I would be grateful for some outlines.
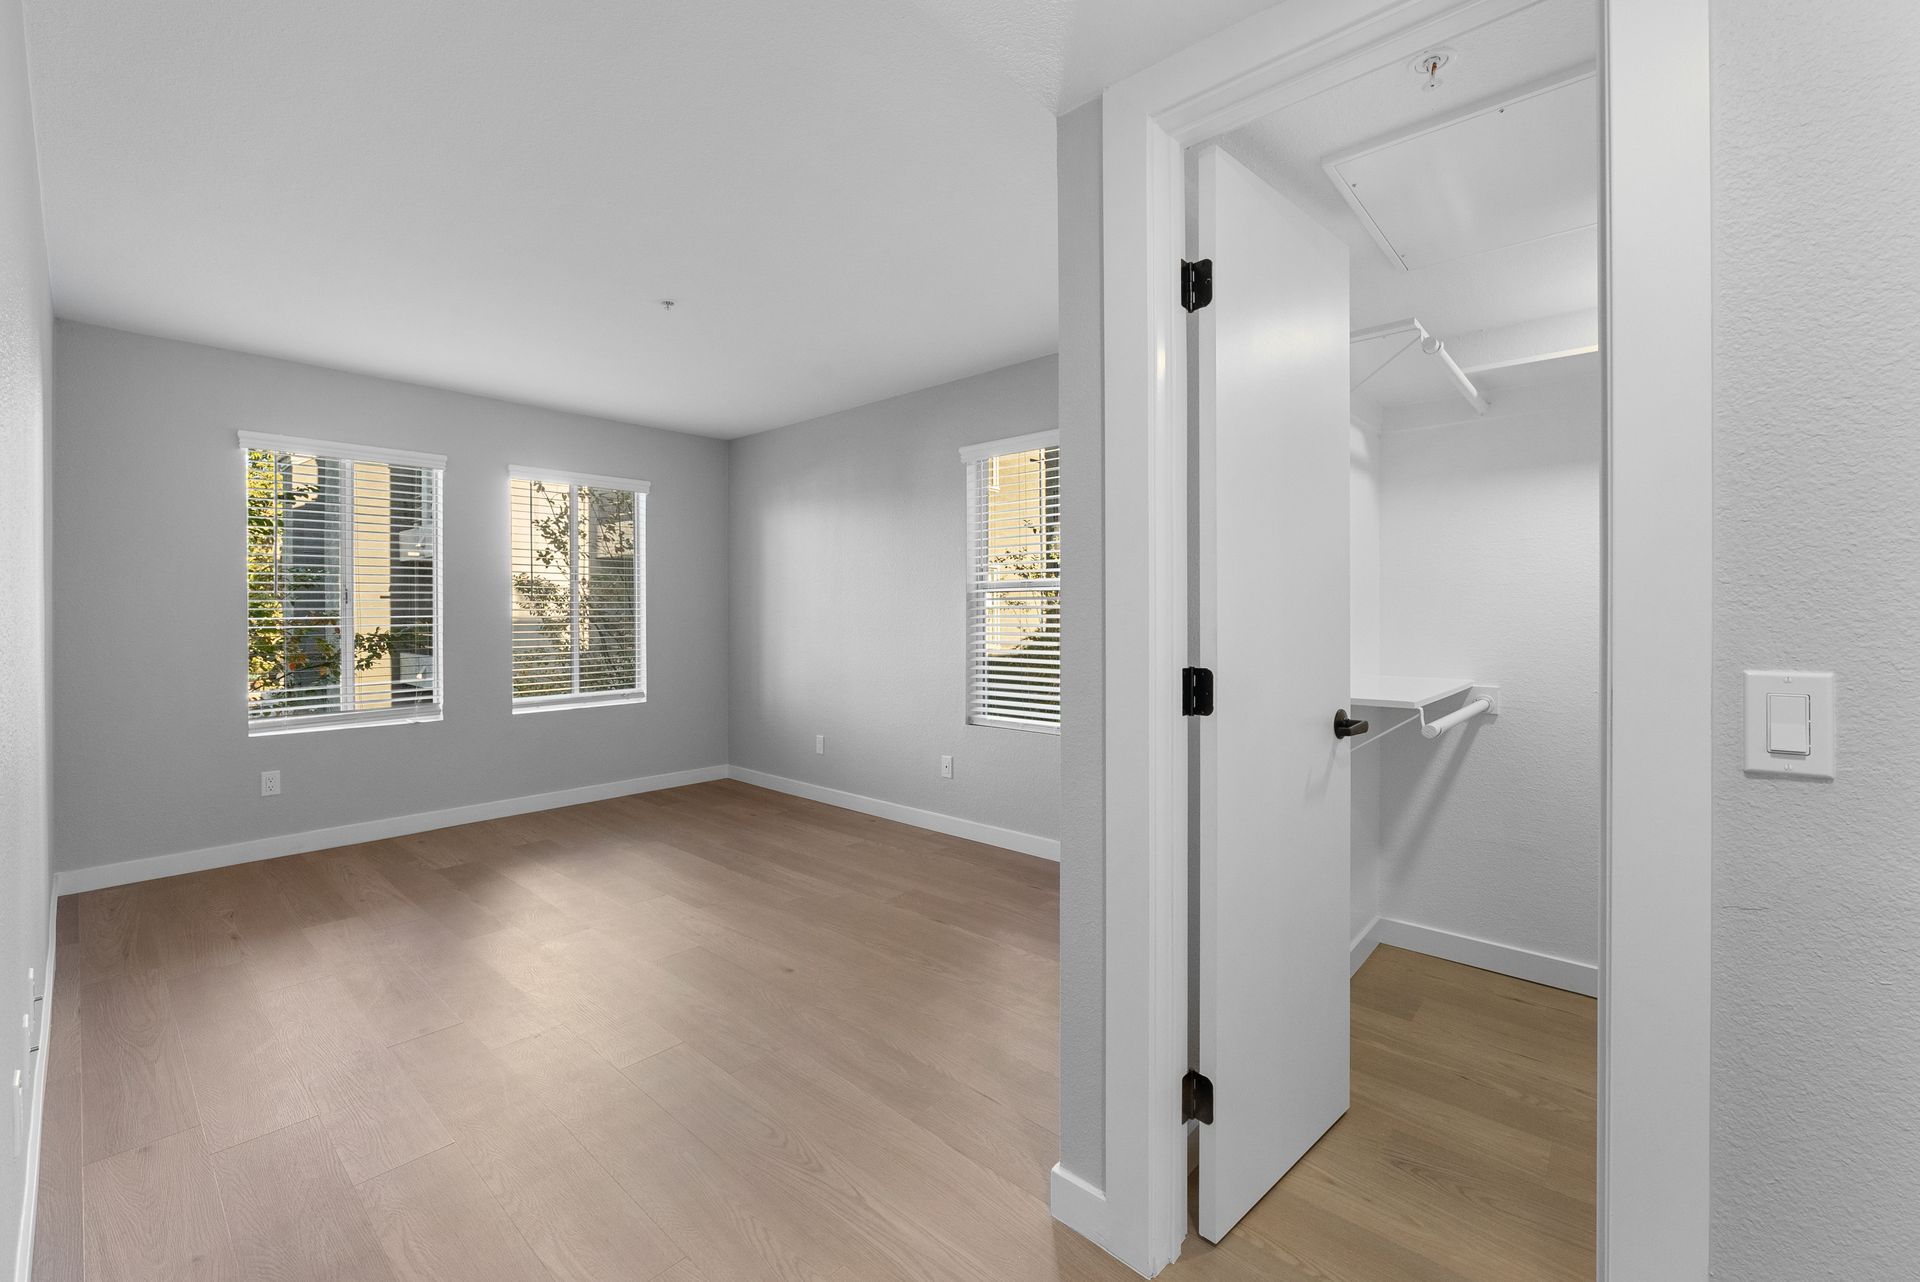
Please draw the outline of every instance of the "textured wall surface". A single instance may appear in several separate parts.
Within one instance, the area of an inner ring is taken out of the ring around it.
[[[1464,677],[1501,687],[1502,713],[1496,720],[1476,719],[1431,741],[1409,726],[1366,751],[1381,753],[1382,915],[1585,963],[1596,963],[1599,901],[1599,546],[1600,407],[1597,368],[1589,359],[1571,381],[1509,393],[1487,417],[1381,436],[1381,604],[1383,665],[1397,675]]]
[[[1105,1141],[1105,722],[1103,503],[1104,421],[1101,232],[1101,104],[1096,101],[1062,116],[1059,123],[1060,298],[1059,419],[1062,438],[1063,546],[1079,550],[1068,568],[1063,607],[1063,701],[1061,837],[1061,1163],[1095,1187],[1103,1186]]]
[[[25,1181],[24,1136],[15,1133],[12,1074],[33,1072],[18,1034],[19,1017],[31,1007],[33,991],[26,972],[45,970],[49,897],[46,534],[46,468],[52,329],[33,129],[19,4],[0,2],[0,549],[0,790],[0,1026],[13,1030],[0,1038],[0,1272],[13,1269]]]
[[[966,476],[961,446],[1054,429],[1057,411],[1055,360],[1048,357],[731,443],[731,746],[734,765],[1040,836],[1057,837],[1060,737],[1055,734],[966,723]],[[941,755],[954,756],[954,777],[940,775]],[[824,734],[826,752],[815,754],[815,736]]]
[[[1713,1004],[1713,1274],[1730,1282],[1914,1278],[1920,1271],[1920,653],[1920,372],[1912,329],[1920,266],[1920,82],[1902,56],[1920,40],[1920,7],[1894,0],[1844,5],[1726,0],[1714,4],[1715,645],[1717,658]],[[1742,774],[1742,668],[1826,668],[1838,673],[1838,778],[1830,784],[1747,778]]]
[[[55,653],[54,859],[62,870],[725,763],[726,759],[726,443],[61,321],[59,325],[54,479]],[[242,471],[235,433],[240,429],[445,454],[443,665],[447,708],[443,722],[249,738],[240,699],[245,670]],[[515,463],[647,480],[648,702],[516,716],[511,713],[506,468]],[[284,795],[260,798],[258,771],[281,769]]]

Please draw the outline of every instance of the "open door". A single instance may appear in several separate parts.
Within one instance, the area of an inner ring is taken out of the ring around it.
[[[1349,299],[1347,247],[1232,158],[1209,146],[1198,162],[1198,253],[1212,264],[1212,301],[1197,312],[1199,663],[1214,672],[1215,710],[1199,731],[1199,1072],[1212,1082],[1213,1123],[1200,1127],[1199,1232],[1217,1242],[1345,1112],[1349,1098],[1350,746],[1335,735],[1335,713],[1348,707],[1350,674],[1349,531]]]

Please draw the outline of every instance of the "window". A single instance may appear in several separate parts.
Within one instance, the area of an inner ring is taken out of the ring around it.
[[[251,735],[367,723],[438,720],[443,705],[437,657],[441,597],[438,571],[440,493],[444,458],[244,433],[239,436],[245,463],[248,618],[247,721]]]
[[[1060,512],[1058,433],[1050,432],[969,447],[960,451],[968,473],[969,566],[968,589],[968,722],[974,724],[1057,732],[1060,722]]]
[[[645,503],[649,483],[515,468],[510,477],[513,710],[524,713],[550,707],[640,701],[645,699]]]

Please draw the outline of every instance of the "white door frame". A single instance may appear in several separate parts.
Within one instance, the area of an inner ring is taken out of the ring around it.
[[[1696,1282],[1707,1277],[1709,1136],[1711,647],[1711,403],[1708,0],[1601,0],[1603,125],[1602,304],[1604,378],[1602,772],[1604,845],[1600,915],[1599,1277],[1604,1282]],[[1147,1276],[1177,1257],[1186,1233],[1186,1152],[1179,1097],[1187,1056],[1187,739],[1179,708],[1179,671],[1187,661],[1186,318],[1178,303],[1178,264],[1185,244],[1184,150],[1385,60],[1410,58],[1437,36],[1529,6],[1522,0],[1288,0],[1109,88],[1102,98],[1102,268],[1104,329],[1106,998],[1103,1247]]]

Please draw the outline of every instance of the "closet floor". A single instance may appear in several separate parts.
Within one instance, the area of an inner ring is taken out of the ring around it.
[[[626,1280],[1127,1279],[1132,1274],[1047,1218],[1047,1180],[1057,1149],[1057,868],[1042,861],[725,781],[66,897],[60,905],[33,1278],[40,1281],[172,1278]],[[1194,1240],[1167,1278],[1467,1282],[1592,1276],[1593,1013],[1587,1000],[1383,947],[1354,980],[1354,1109],[1220,1248]]]
[[[1207,1279],[1337,1282],[1591,1282],[1595,1272],[1596,1006],[1594,999],[1382,945],[1352,978],[1351,1109],[1216,1248],[1192,1236],[1180,1262],[1159,1276],[1178,1282]]]

